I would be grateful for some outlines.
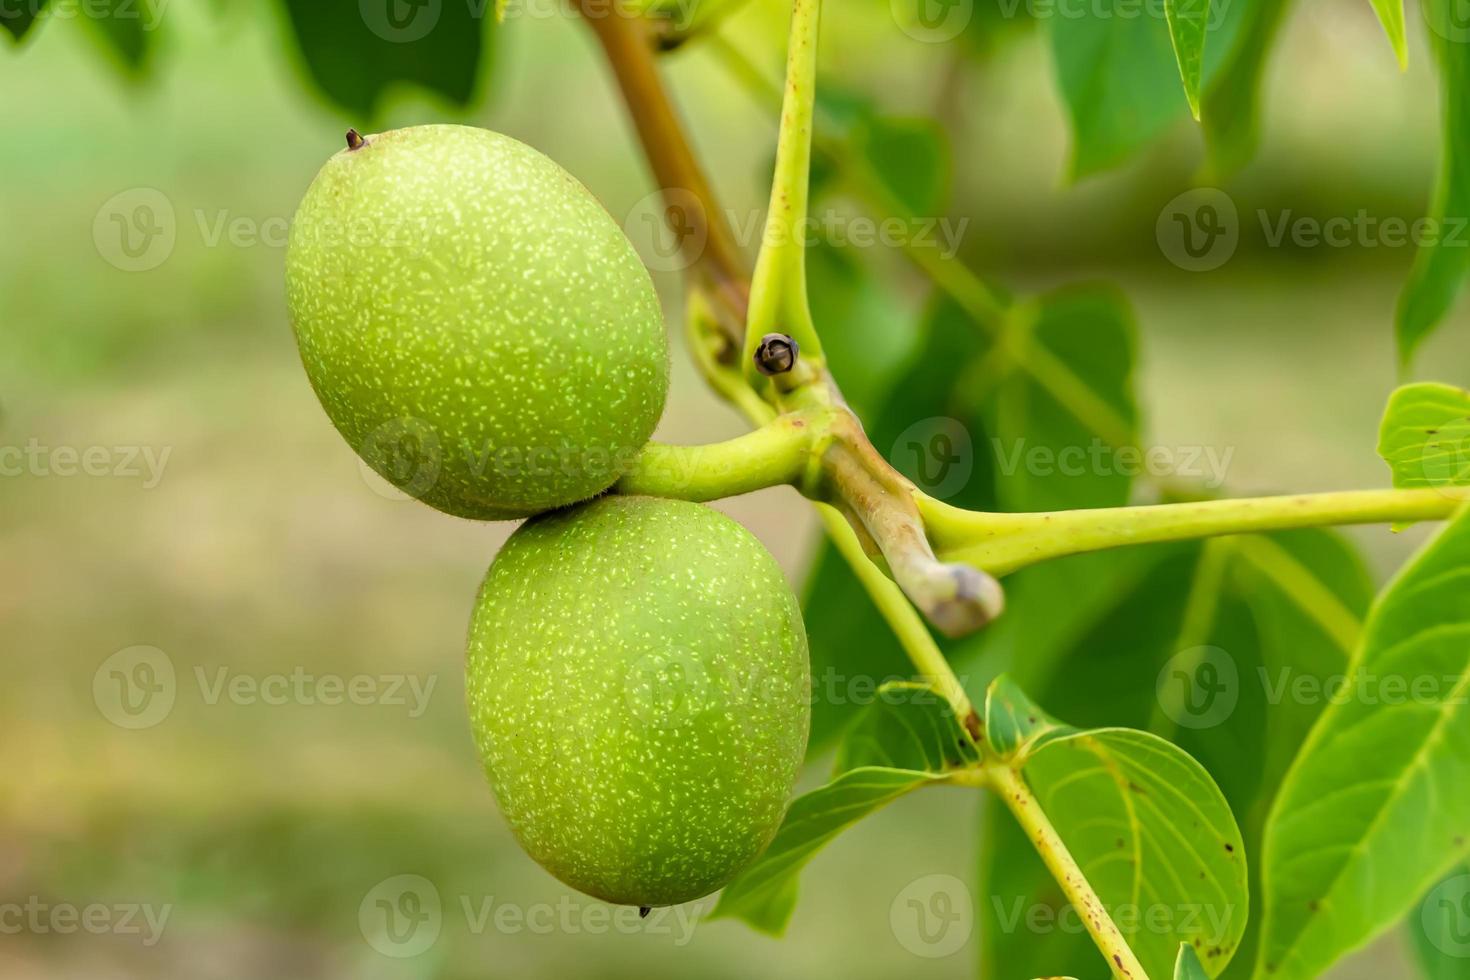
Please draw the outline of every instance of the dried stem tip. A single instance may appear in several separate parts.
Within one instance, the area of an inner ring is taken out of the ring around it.
[[[640,918],[646,918],[650,912],[651,908],[647,906],[640,906],[639,911]]]
[[[367,143],[359,132],[354,128],[350,128],[346,134],[346,142],[349,150],[355,150],[359,149]]]
[[[773,333],[763,336],[754,354],[754,361],[757,368],[763,375],[772,376],[788,372],[795,366],[799,353],[799,345],[793,338],[784,334]]]

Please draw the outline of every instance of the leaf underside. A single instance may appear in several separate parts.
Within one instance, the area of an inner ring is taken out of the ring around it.
[[[1463,511],[1395,580],[1377,602],[1356,652],[1344,693],[1323,712],[1287,778],[1267,823],[1264,856],[1265,918],[1256,976],[1282,980],[1314,977],[1347,952],[1361,946],[1398,920],[1470,847],[1463,814],[1470,813],[1470,716],[1464,695],[1470,682],[1470,517]]]
[[[320,0],[282,0],[309,78],[330,100],[362,122],[374,119],[387,92],[396,85],[413,85],[427,90],[460,107],[472,102],[482,65],[488,60],[488,38],[493,31],[494,9],[488,4],[446,2],[399,5],[384,3],[325,3]]]

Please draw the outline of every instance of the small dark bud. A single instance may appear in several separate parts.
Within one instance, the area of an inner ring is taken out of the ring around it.
[[[640,906],[639,911],[640,918],[646,918],[650,912],[651,908],[647,906]]]
[[[354,128],[350,128],[346,134],[346,141],[348,149],[354,151],[359,149],[367,143],[359,132]]]
[[[762,373],[769,376],[788,372],[795,366],[799,353],[799,344],[791,337],[785,334],[771,333],[762,338],[754,356],[756,367]]]

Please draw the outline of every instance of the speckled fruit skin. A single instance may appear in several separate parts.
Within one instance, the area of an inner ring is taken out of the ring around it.
[[[476,741],[502,811],[525,851],[564,883],[607,902],[662,907],[695,899],[719,888],[767,847],[781,820],[804,755],[811,712],[807,642],[797,601],[773,558],[753,535],[727,517],[696,503],[614,495],[530,521],[512,536],[488,572],[472,622],[467,659],[467,693]]]
[[[436,125],[401,129],[367,137],[365,145],[334,154],[312,183],[294,219],[285,260],[288,302],[305,369],[331,421],[371,467],[400,489],[448,513],[481,520],[522,517],[589,498],[610,486],[649,438],[663,410],[668,380],[668,348],[658,301],[649,276],[621,229],[586,189],[548,157],[509,137],[478,128]]]

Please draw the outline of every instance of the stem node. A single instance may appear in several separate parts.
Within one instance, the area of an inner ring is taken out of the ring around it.
[[[789,335],[778,333],[768,333],[761,338],[754,355],[754,362],[758,370],[766,376],[772,376],[788,372],[795,366],[800,350],[799,344]]]

